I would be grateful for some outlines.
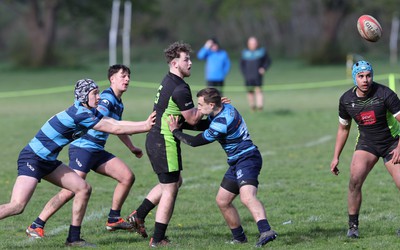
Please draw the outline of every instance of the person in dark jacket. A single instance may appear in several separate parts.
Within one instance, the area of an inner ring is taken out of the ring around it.
[[[245,81],[245,86],[246,86],[248,102],[250,107],[253,111],[262,111],[264,99],[262,89],[263,81],[263,77],[265,73],[271,65],[271,59],[268,54],[266,49],[262,47],[258,47],[258,40],[254,37],[249,37],[247,44],[247,48],[242,51],[240,63],[240,68]]]

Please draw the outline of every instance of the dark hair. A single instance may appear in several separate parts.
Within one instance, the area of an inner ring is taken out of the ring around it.
[[[215,88],[206,88],[201,90],[197,93],[197,97],[202,97],[204,98],[204,102],[208,104],[211,103],[216,103],[214,104],[218,107],[221,107],[222,105],[221,99],[221,95],[219,91]]]
[[[167,61],[168,65],[173,59],[181,57],[180,56],[180,52],[184,52],[188,54],[192,52],[191,46],[189,44],[181,42],[173,42],[169,47],[164,50],[165,57]]]
[[[128,73],[130,76],[131,71],[130,71],[129,67],[126,66],[121,64],[116,64],[111,66],[110,65],[108,72],[108,79],[110,79],[113,75],[117,73],[122,69],[122,70],[124,73]]]

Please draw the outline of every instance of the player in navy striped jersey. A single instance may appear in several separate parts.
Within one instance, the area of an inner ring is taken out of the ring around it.
[[[155,115],[154,111],[146,121],[137,122],[125,121],[118,121],[112,118],[103,116],[96,108],[99,101],[98,85],[92,79],[82,79],[77,82],[75,88],[75,101],[73,105],[67,109],[55,115],[46,122],[35,136],[21,152],[18,159],[18,176],[14,185],[10,201],[9,203],[0,205],[0,219],[19,214],[21,214],[32,196],[37,184],[43,179],[55,185],[69,190],[75,194],[75,198],[72,206],[72,219],[67,240],[65,244],[68,246],[94,246],[80,238],[81,225],[86,209],[91,190],[90,185],[70,168],[57,159],[60,151],[68,144],[86,134],[88,130],[92,128],[101,131],[114,134],[134,134],[148,131],[154,123]]]
[[[348,193],[348,203],[349,229],[346,235],[351,238],[359,238],[359,233],[358,229],[359,221],[359,215],[362,199],[362,186],[369,173],[381,156],[387,170],[391,175],[397,187],[400,189],[400,148],[399,141],[400,127],[398,122],[400,121],[400,101],[397,95],[389,88],[373,81],[373,69],[369,62],[363,61],[359,61],[353,65],[352,71],[352,75],[355,86],[344,93],[341,97],[339,103],[339,123],[333,157],[330,167],[331,171],[334,175],[338,175],[339,171],[338,167],[340,155],[345,145],[350,132],[351,124],[352,119],[356,122],[359,133],[357,140],[355,149],[350,167],[350,177]]]
[[[221,104],[221,96],[217,89],[213,88],[207,88],[199,91],[197,95],[198,101],[198,110],[204,115],[208,116],[208,125],[206,130],[196,136],[184,134],[179,127],[179,118],[170,114],[169,128],[175,137],[186,144],[194,147],[208,144],[213,142],[218,141],[227,154],[229,167],[221,183],[216,199],[218,205],[233,235],[233,239],[230,243],[235,244],[247,242],[247,238],[242,228],[238,212],[232,202],[239,195],[242,203],[248,208],[254,219],[257,224],[260,235],[255,247],[259,247],[275,239],[277,235],[271,228],[266,217],[266,213],[263,205],[256,197],[259,182],[258,178],[262,165],[262,158],[258,149],[253,143],[244,120],[237,110],[230,104]],[[203,120],[196,126],[200,129],[206,125]]]
[[[105,150],[105,145],[109,134],[101,131],[90,129],[87,134],[72,142],[69,149],[69,155],[70,161],[68,165],[84,179],[91,170],[114,179],[118,182],[115,189],[111,207],[106,225],[107,230],[112,231],[119,229],[132,230],[132,225],[121,218],[120,213],[123,204],[134,182],[135,177],[131,170],[122,160]],[[122,95],[128,89],[130,78],[130,69],[124,65],[117,64],[109,67],[108,74],[108,78],[110,82],[110,87],[104,90],[100,96],[100,101],[97,109],[103,115],[117,120],[121,120],[124,107],[122,100]],[[72,192],[66,189],[62,189],[59,193],[54,196],[46,205],[36,220],[27,228],[26,232],[28,236],[38,238],[44,237],[44,227],[49,218],[74,196]],[[137,158],[141,158],[143,154],[142,150],[134,146],[131,141],[129,135],[118,135],[119,139],[124,143]]]

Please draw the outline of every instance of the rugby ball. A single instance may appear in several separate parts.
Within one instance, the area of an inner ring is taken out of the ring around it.
[[[362,38],[363,38],[368,41],[372,42],[376,42],[381,38],[382,34],[382,28],[379,22],[373,17],[369,15],[363,15],[358,18],[357,23],[357,27],[358,31]]]

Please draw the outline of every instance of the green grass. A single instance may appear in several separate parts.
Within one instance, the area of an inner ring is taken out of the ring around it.
[[[227,81],[226,94],[245,118],[253,140],[264,156],[264,165],[259,179],[260,183],[258,197],[265,205],[270,223],[279,234],[278,239],[264,247],[271,249],[397,249],[399,239],[395,233],[400,223],[398,211],[399,204],[398,191],[380,160],[369,176],[363,188],[364,196],[360,218],[360,240],[350,240],[345,237],[347,226],[347,186],[349,175],[349,166],[356,134],[355,126],[344,150],[339,167],[341,171],[340,176],[333,176],[329,170],[335,139],[338,121],[337,109],[339,96],[352,84],[333,87],[265,92],[265,111],[261,113],[250,113],[244,92],[239,90],[242,81],[238,70],[234,67]],[[230,233],[215,203],[215,196],[221,179],[227,167],[225,154],[218,144],[213,144],[193,149],[183,144],[184,182],[179,193],[174,214],[166,233],[174,243],[170,249],[247,249],[252,247],[257,238],[257,229],[250,214],[239,201],[234,202],[240,212],[243,226],[249,239],[249,245],[231,246],[223,243],[231,238]],[[0,98],[0,127],[2,131],[0,143],[2,162],[0,180],[0,203],[8,203],[16,174],[16,162],[19,152],[49,117],[71,104],[73,84],[78,78],[89,77],[98,81],[105,80],[107,65],[95,65],[86,69],[65,71],[59,70],[33,71],[29,72],[2,70],[2,83],[0,87],[0,93],[71,85],[71,90],[57,93],[8,98]],[[0,249],[26,248],[35,249],[55,249],[63,247],[70,223],[71,203],[69,203],[46,223],[46,238],[38,241],[27,240],[24,230],[37,216],[46,202],[57,192],[57,188],[43,180],[22,215],[6,218],[0,222]],[[135,234],[126,232],[107,232],[104,227],[116,181],[90,172],[87,178],[93,189],[82,230],[84,238],[98,245],[99,249],[141,249],[147,247],[148,242]],[[266,86],[294,83],[319,82],[345,79],[345,66],[310,68],[298,62],[277,61],[265,79]],[[146,156],[141,159],[135,159],[115,136],[111,136],[106,147],[129,165],[136,175],[136,181],[121,213],[127,215],[138,206],[149,190],[157,181]],[[137,87],[138,83],[132,82],[131,88],[123,97],[125,108],[124,119],[143,120],[150,112],[155,91],[154,85],[150,83],[145,87]],[[159,83],[168,69],[163,63],[132,65],[132,81]],[[203,87],[202,63],[194,62],[192,75],[187,81],[194,85],[193,90]],[[382,62],[374,68],[375,74],[398,73],[398,68]],[[154,212],[147,217],[146,224],[149,234],[153,232]],[[144,149],[144,134],[132,136],[135,144]],[[66,148],[60,155],[59,159],[68,163]]]

